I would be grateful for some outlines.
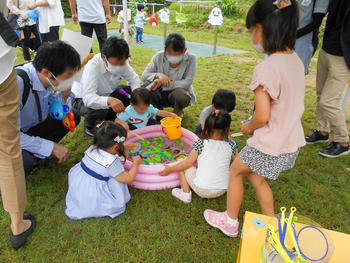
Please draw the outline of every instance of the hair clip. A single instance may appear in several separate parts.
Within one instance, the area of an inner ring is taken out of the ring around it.
[[[102,122],[96,125],[97,128],[100,128],[104,122],[103,120]]]
[[[120,143],[125,141],[125,137],[123,136],[119,137],[118,135],[114,140],[115,142]]]
[[[274,2],[272,3],[277,6],[278,9],[282,9],[288,7],[292,5],[292,1],[290,0],[277,0]]]

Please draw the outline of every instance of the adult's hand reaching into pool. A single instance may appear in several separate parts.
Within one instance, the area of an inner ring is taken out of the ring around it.
[[[166,165],[164,165],[165,169],[160,172],[159,173],[160,176],[166,176],[170,173],[172,172],[172,168],[170,166]]]

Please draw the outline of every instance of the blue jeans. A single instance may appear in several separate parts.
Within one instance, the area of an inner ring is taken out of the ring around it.
[[[137,27],[136,28],[136,41],[142,41],[140,42],[144,41],[142,39],[143,32],[143,28]]]

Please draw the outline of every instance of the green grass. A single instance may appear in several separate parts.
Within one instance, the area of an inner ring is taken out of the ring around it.
[[[132,196],[125,213],[114,219],[107,218],[72,221],[65,216],[65,197],[67,190],[67,175],[70,168],[81,159],[83,153],[91,142],[84,137],[82,123],[77,130],[66,137],[62,143],[70,149],[70,157],[66,164],[59,165],[53,160],[42,161],[34,176],[27,178],[27,189],[28,203],[26,211],[37,216],[38,225],[36,231],[29,239],[26,247],[16,252],[10,248],[8,237],[9,231],[9,218],[6,212],[0,208],[0,230],[2,234],[0,240],[0,262],[234,262],[239,244],[239,238],[231,239],[207,225],[202,215],[204,209],[210,208],[222,211],[226,209],[226,196],[211,200],[201,199],[194,194],[192,204],[185,205],[174,199],[169,190],[157,191],[145,191],[129,188]],[[296,206],[301,214],[313,219],[325,227],[344,232],[350,232],[350,174],[346,169],[349,165],[349,157],[343,157],[335,160],[323,158],[316,153],[325,145],[312,145],[302,148],[294,169],[284,172],[277,181],[270,183],[274,193],[276,210],[282,206]],[[219,43],[227,46],[247,49],[247,54],[217,56],[198,60],[198,70],[194,85],[198,100],[193,107],[186,109],[183,124],[186,128],[193,129],[201,109],[210,103],[213,93],[220,88],[232,89],[237,95],[237,107],[234,113],[231,131],[237,132],[241,120],[251,115],[254,99],[253,95],[246,87],[251,79],[254,67],[262,58],[251,50],[249,36],[242,27],[242,33],[229,33],[219,36]],[[315,127],[315,86],[307,86],[303,122],[305,133],[311,132]],[[133,67],[140,76],[155,51],[132,45]],[[252,187],[246,181],[244,199],[239,217],[241,223],[244,211],[261,212]],[[193,32],[186,28],[185,37],[190,40],[205,42],[213,40],[213,32]],[[237,138],[239,148],[244,147],[247,137]],[[161,28],[147,28],[146,33],[161,33]],[[311,66],[311,74],[315,75],[315,61]],[[69,28],[80,30],[77,26],[69,24]],[[18,63],[22,62],[18,49]],[[95,39],[94,50],[98,49]]]

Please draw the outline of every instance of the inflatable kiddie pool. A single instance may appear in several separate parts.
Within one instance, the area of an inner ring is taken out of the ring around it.
[[[138,189],[151,190],[157,190],[173,188],[180,185],[178,173],[171,173],[166,176],[160,176],[158,173],[164,169],[164,164],[151,164],[149,165],[141,164],[138,170],[137,175],[131,186]],[[139,135],[146,139],[146,138],[162,136],[162,137],[167,138],[167,136],[162,130],[162,125],[154,125],[140,128],[134,131]],[[199,138],[196,135],[190,131],[184,128],[181,128],[182,136],[179,138],[185,143],[192,146],[193,142]],[[128,137],[125,143],[130,143],[140,141],[140,139],[136,136],[134,134],[128,133]],[[124,167],[126,171],[130,170],[132,165],[132,161],[126,160]],[[177,163],[181,162],[181,160],[177,161],[168,165],[173,165]]]

